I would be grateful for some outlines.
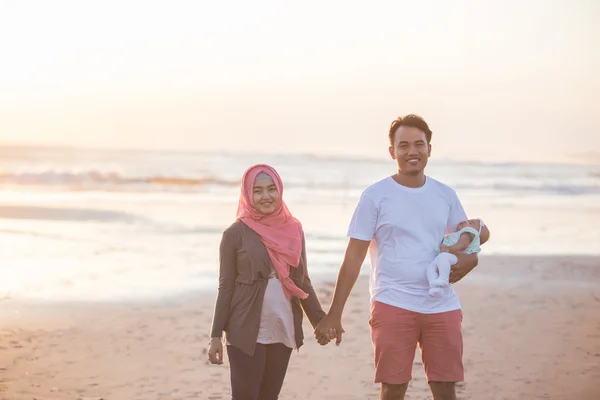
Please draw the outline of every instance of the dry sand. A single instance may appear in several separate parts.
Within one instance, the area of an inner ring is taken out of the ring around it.
[[[214,300],[212,295],[186,295],[179,298],[153,302],[101,304],[21,304],[9,299],[0,301],[0,400],[62,400],[87,399],[126,400],[229,399],[228,365],[212,366],[207,363],[206,347]],[[600,257],[518,257],[482,256],[479,268],[455,286],[463,304],[466,381],[459,386],[459,399],[556,399],[575,400],[600,399]],[[292,358],[280,399],[378,399],[378,387],[372,383],[373,370],[372,351],[368,328],[369,307],[367,281],[361,277],[346,307],[343,321],[346,335],[341,346],[320,347],[313,339],[311,326],[305,322],[306,344]],[[430,399],[418,352],[407,399]],[[332,290],[332,282],[315,282],[317,290],[327,308]]]

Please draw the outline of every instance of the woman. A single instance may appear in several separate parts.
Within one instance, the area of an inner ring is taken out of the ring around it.
[[[250,167],[243,175],[236,220],[223,234],[220,249],[220,267],[218,291],[208,352],[209,360],[212,364],[223,364],[223,332],[226,332],[227,350],[229,360],[233,400],[276,400],[282,387],[292,349],[301,347],[303,343],[302,318],[304,309],[313,327],[325,316],[308,276],[304,238],[301,223],[292,216],[282,199],[283,185],[278,173],[270,166],[261,164]]]

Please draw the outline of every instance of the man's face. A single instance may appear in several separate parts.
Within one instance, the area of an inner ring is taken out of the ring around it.
[[[398,169],[405,174],[410,175],[416,175],[422,172],[427,164],[429,158],[431,154],[431,145],[427,143],[426,133],[417,128],[408,126],[401,126],[395,131],[394,144],[389,147],[390,156],[397,161]]]

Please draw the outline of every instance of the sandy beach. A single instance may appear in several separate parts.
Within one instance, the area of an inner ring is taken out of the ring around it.
[[[3,322],[0,328],[0,399],[5,400],[98,400],[229,399],[228,365],[212,366],[207,363],[206,348],[214,301],[214,294],[189,294],[160,301],[132,303],[116,303],[22,304],[8,298],[0,302],[0,316]],[[539,399],[590,400],[599,398],[600,380],[600,257],[530,257],[482,256],[479,268],[455,286],[463,304],[466,381],[459,386],[459,399]],[[369,305],[367,280],[361,277],[346,308],[343,321],[346,335],[341,346],[320,347],[312,337],[310,324],[305,320],[306,344],[293,355],[280,399],[378,399],[378,387],[372,383],[373,365],[368,326]],[[430,399],[418,352],[407,399]],[[314,283],[326,309],[333,289],[331,280]]]

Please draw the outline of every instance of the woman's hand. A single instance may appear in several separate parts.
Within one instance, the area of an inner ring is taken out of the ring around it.
[[[222,339],[216,337],[211,339],[209,345],[208,352],[208,356],[210,364],[219,364],[217,365],[223,364],[223,346]]]

